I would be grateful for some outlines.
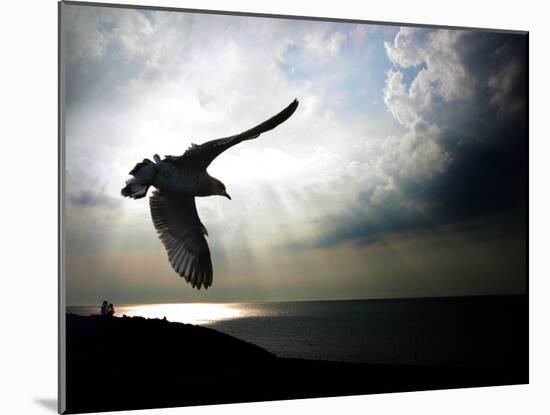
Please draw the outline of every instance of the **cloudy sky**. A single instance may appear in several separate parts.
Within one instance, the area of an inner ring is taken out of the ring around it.
[[[526,37],[511,34],[167,12],[65,5],[63,12],[65,85],[67,286],[68,304],[99,304],[104,298],[116,303],[204,301],[378,298],[522,293],[526,291],[527,139]],[[293,117],[275,130],[227,151],[212,164],[208,172],[224,182],[233,200],[217,197],[196,199],[200,217],[208,229],[214,269],[214,284],[208,291],[191,289],[171,268],[151,221],[147,200],[123,199],[119,192],[135,163],[156,153],[179,155],[193,142],[198,143],[244,131],[281,110],[296,97],[301,103]]]

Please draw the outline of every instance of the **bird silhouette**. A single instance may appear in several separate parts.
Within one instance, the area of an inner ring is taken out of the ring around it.
[[[273,129],[288,119],[297,109],[299,103],[296,99],[279,113],[258,125],[239,134],[206,142],[200,145],[193,144],[180,156],[166,156],[163,160],[155,153],[153,160],[145,159],[136,165],[129,173],[133,177],[126,181],[126,185],[121,191],[122,196],[137,199],[145,197],[150,186],[155,188],[149,200],[151,216],[156,231],[166,250],[170,264],[176,272],[195,288],[200,290],[201,286],[206,289],[213,284],[213,270],[210,251],[205,237],[209,234],[199,218],[195,202],[195,197],[218,195],[231,199],[224,184],[219,180],[209,175],[207,169],[214,159],[227,149],[243,141],[256,138],[261,134]]]

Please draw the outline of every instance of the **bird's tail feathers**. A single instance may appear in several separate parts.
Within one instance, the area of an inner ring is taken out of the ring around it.
[[[128,173],[134,177],[126,181],[126,186],[121,191],[122,196],[137,199],[145,197],[149,187],[153,184],[153,178],[154,180],[156,166],[150,159],[145,159],[141,162],[136,164],[136,166]]]
[[[122,196],[137,199],[145,197],[145,196],[150,185],[137,183],[137,178],[133,178],[126,181],[126,185],[121,191]]]

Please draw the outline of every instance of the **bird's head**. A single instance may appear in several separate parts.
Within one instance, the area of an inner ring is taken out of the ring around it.
[[[218,195],[226,197],[231,200],[231,198],[227,192],[225,186],[222,182],[217,179],[213,178],[212,183],[211,181],[212,187],[212,195]]]

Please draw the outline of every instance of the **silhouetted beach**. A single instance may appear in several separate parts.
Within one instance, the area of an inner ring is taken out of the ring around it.
[[[528,383],[528,366],[513,356],[496,366],[481,366],[477,364],[458,367],[351,363],[285,358],[278,357],[262,348],[209,328],[157,319],[147,319],[139,317],[119,317],[81,316],[67,313],[67,413],[89,412],[245,402],[379,393],[390,392]]]

